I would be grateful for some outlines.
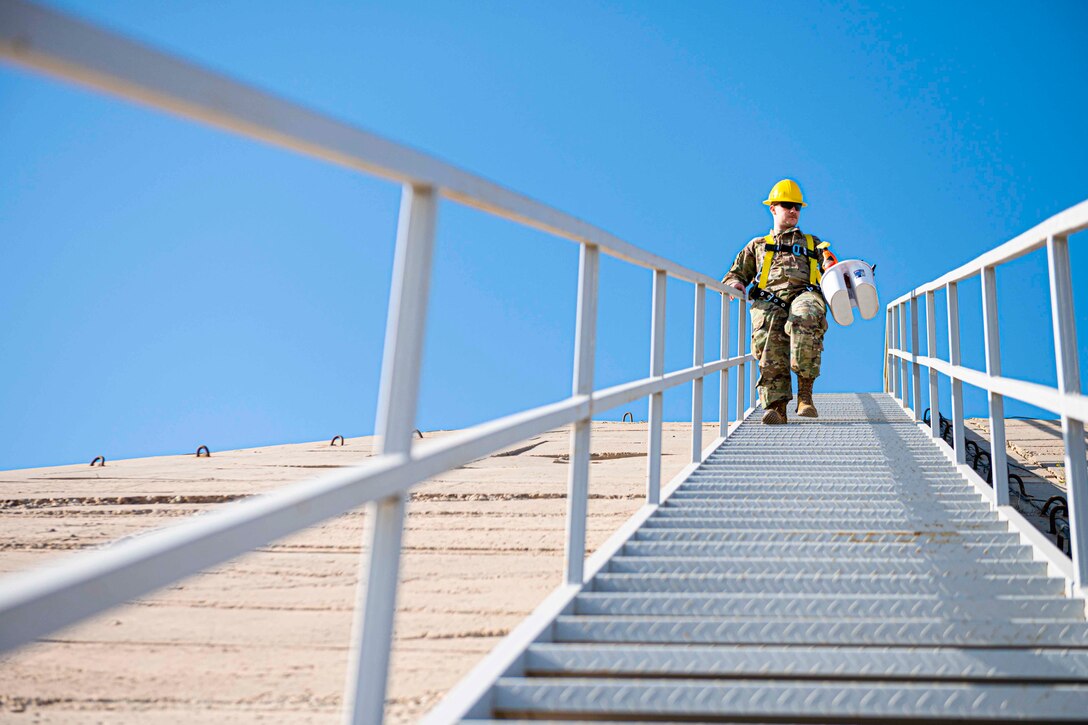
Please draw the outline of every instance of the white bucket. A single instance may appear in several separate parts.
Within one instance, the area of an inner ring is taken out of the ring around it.
[[[857,308],[862,318],[866,320],[871,319],[879,313],[879,302],[872,267],[861,260],[843,260],[823,272],[821,289],[836,322],[844,326],[850,325],[854,319],[853,308]]]

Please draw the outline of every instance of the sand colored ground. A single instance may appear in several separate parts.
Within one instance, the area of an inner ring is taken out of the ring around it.
[[[1070,552],[1068,512],[1063,510],[1056,504],[1048,506],[1048,502],[1067,501],[1062,430],[1060,421],[1035,419],[1006,419],[1005,424],[1007,462],[1009,474],[1017,476],[1023,484],[1022,489],[1010,476],[1010,502],[1031,523],[1064,551]],[[989,452],[991,448],[989,419],[976,418],[964,420],[966,441],[974,441],[980,449]],[[1051,519],[1052,512],[1054,516],[1053,527]]]
[[[1020,419],[1009,419],[1005,421],[1006,431],[1007,450],[1014,459],[1029,475],[1052,482],[1064,491],[1065,487],[1064,448],[1062,437],[1061,420]],[[986,439],[985,449],[989,451],[989,419],[967,419],[966,424]]]
[[[0,721],[16,723],[337,722],[346,669],[347,649],[360,560],[363,514],[357,510],[67,630],[0,660]],[[387,715],[390,722],[413,721],[423,714],[561,581],[568,441],[566,429],[553,431],[446,474],[416,489],[409,507]],[[356,462],[370,455],[370,439],[348,439],[343,448],[323,442],[224,452],[198,459],[191,455],[107,462],[106,467],[72,466],[0,472],[0,507],[5,535],[0,543],[0,573],[38,566],[59,556],[97,545]],[[647,427],[642,423],[600,423],[594,425],[587,548],[594,549],[643,503]],[[663,480],[671,478],[689,461],[690,425],[665,424]],[[717,435],[717,424],[705,426],[704,442]]]

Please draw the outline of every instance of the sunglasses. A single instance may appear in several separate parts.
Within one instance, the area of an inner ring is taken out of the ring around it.
[[[782,207],[788,210],[798,210],[801,208],[801,204],[797,203],[789,202],[778,202],[777,205]]]

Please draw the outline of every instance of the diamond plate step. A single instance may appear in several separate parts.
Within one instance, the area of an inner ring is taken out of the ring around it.
[[[678,540],[652,541],[633,540],[624,545],[621,554],[627,556],[662,557],[725,557],[737,559],[753,559],[770,556],[786,559],[798,559],[803,558],[840,560],[862,558],[875,560],[888,559],[927,561],[937,563],[962,560],[971,563],[980,563],[990,560],[1017,561],[1032,561],[1032,552],[1029,547],[1019,544],[997,545],[964,545],[924,546],[920,544],[798,543],[780,543],[770,548],[762,543],[734,543]]]
[[[529,647],[526,668],[532,675],[576,677],[597,676],[670,676],[730,678],[759,677],[803,678],[982,681],[1018,683],[1032,681],[1088,684],[1088,650],[1068,649],[996,649],[960,650],[940,648],[734,646],[726,649],[711,646],[627,645],[596,646],[561,644],[539,644]]]
[[[974,493],[962,479],[953,481],[930,477],[925,480],[905,484],[874,477],[855,477],[848,482],[830,484],[825,476],[748,476],[743,474],[736,476],[722,474],[714,476],[694,475],[683,484],[681,491],[694,491],[749,490],[762,492],[766,494],[779,494],[785,491],[799,491],[817,493],[895,493],[940,495],[950,493]]]
[[[798,466],[785,461],[780,465],[768,465],[766,461],[761,462],[757,459],[740,461],[707,461],[701,466],[699,480],[721,473],[736,478],[743,475],[759,473],[765,475],[773,474],[779,472],[787,474],[792,471],[796,471]],[[892,467],[871,463],[828,466],[818,472],[826,480],[844,479],[848,480],[857,479],[864,481],[868,477],[892,472]],[[948,462],[935,460],[931,463],[913,463],[911,471],[914,475],[924,479],[932,473],[947,472]]]
[[[494,707],[498,714],[513,716],[650,717],[667,716],[722,721],[731,718],[762,718],[817,717],[838,722],[883,718],[920,719],[943,721],[954,719],[1002,721],[1030,720],[1037,722],[1083,722],[1088,688],[1082,685],[1010,685],[883,683],[823,683],[816,681],[730,681],[722,683],[708,681],[552,678],[500,678],[494,692]]]
[[[636,541],[718,541],[751,543],[764,542],[783,544],[807,542],[814,543],[847,543],[859,545],[872,544],[907,543],[939,546],[973,544],[983,545],[998,544],[1019,544],[1019,537],[1008,530],[994,531],[920,531],[914,530],[892,531],[840,531],[802,530],[790,528],[773,530],[742,527],[731,529],[723,529],[709,525],[690,529],[681,527],[641,528],[631,538]]]
[[[577,596],[573,613],[577,615],[650,616],[826,618],[844,619],[901,618],[959,620],[1084,621],[1084,607],[1081,602],[1060,596],[1005,595],[993,597],[943,597],[939,595],[907,595],[765,594],[755,598],[748,593],[715,593],[678,595],[671,593],[589,592]]]
[[[833,518],[842,515],[843,504],[785,502],[763,506],[746,505],[726,499],[701,499],[685,501],[670,500],[658,510],[657,515],[666,517],[683,515],[699,517],[716,516],[796,516]],[[880,518],[936,516],[959,520],[993,519],[993,513],[981,504],[942,505],[923,502],[914,503],[896,502],[857,502],[848,504],[850,511],[858,516]]]
[[[905,574],[965,576],[978,572],[993,576],[1045,576],[1047,571],[1046,562],[987,560],[983,562],[957,559],[941,561],[898,559],[867,559],[767,558],[731,559],[707,557],[682,557],[618,556],[609,560],[607,571],[614,574],[717,574],[735,576],[745,576],[756,574],[791,575],[814,574],[866,574],[879,576]]]
[[[662,504],[663,509],[676,509],[688,507],[705,508],[733,508],[765,514],[776,511],[793,511],[801,509],[822,510],[892,510],[973,511],[990,512],[989,506],[976,495],[962,496],[945,494],[937,496],[927,493],[914,494],[903,492],[896,493],[877,491],[861,493],[815,492],[796,490],[780,495],[768,491],[759,492],[748,490],[709,491],[678,491]]]
[[[978,505],[986,506],[974,492],[933,494],[929,491],[915,494],[890,488],[885,490],[871,490],[859,494],[832,490],[814,491],[795,489],[790,493],[789,500],[800,504],[817,503],[830,503],[847,504],[858,503],[911,502],[916,501]],[[782,502],[782,497],[764,489],[734,486],[707,485],[696,488],[684,487],[674,492],[665,503],[670,504],[696,500],[716,501],[725,499],[730,501],[755,504],[773,504]]]
[[[853,493],[834,490],[810,491],[795,487],[786,502],[799,504],[834,503],[880,504],[887,502],[929,502],[937,504],[949,504],[986,506],[976,492],[934,494],[930,491],[912,492],[892,488],[868,490],[860,493]],[[664,504],[671,505],[692,500],[767,503],[783,503],[783,498],[775,492],[760,488],[744,487],[732,485],[707,485],[696,487],[683,487],[673,493]]]
[[[981,531],[997,532],[1008,531],[1008,524],[995,518],[970,521],[943,521],[933,518],[927,519],[902,517],[882,519],[859,516],[851,518],[844,516],[832,519],[810,520],[791,518],[756,518],[745,516],[710,516],[698,517],[670,513],[662,515],[663,511],[659,511],[645,522],[645,528],[727,528],[765,530],[794,530],[854,532],[922,531],[929,530],[935,532]]]
[[[600,592],[747,593],[758,595],[778,594],[943,594],[950,597],[985,593],[990,595],[1024,593],[1057,595],[1064,592],[1064,581],[1055,578],[1019,576],[989,576],[977,574],[945,579],[928,575],[816,574],[802,576],[798,575],[752,574],[744,576],[704,574],[599,574],[590,582],[591,590]]]
[[[883,452],[875,452],[852,450],[848,458],[844,458],[841,451],[824,454],[813,453],[808,447],[822,444],[830,447],[834,445],[833,441],[807,440],[803,446],[778,446],[773,451],[773,458],[767,458],[767,445],[733,445],[704,460],[710,470],[734,462],[744,465],[750,465],[765,469],[806,469],[816,472],[824,473],[829,470],[842,470],[865,469],[875,466],[890,469],[895,459]],[[946,471],[947,461],[939,451],[927,448],[923,444],[913,451],[908,448],[900,448],[896,453],[896,458],[903,458],[905,454],[910,454],[911,467],[916,470],[920,468]],[[838,445],[847,445],[845,440]]]
[[[1088,625],[1082,621],[1074,623],[958,622],[925,622],[886,620],[862,621],[787,621],[738,618],[670,618],[575,616],[559,616],[555,622],[554,639],[558,642],[706,644],[843,645],[909,646],[1028,647],[1088,648]]]

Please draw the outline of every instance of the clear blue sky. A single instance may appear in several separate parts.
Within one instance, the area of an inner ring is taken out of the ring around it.
[[[733,2],[323,2],[52,0],[54,6],[364,128],[419,148],[585,219],[637,245],[712,275],[722,275],[743,243],[770,225],[760,200],[781,176],[799,180],[809,201],[800,225],[834,242],[839,255],[874,261],[885,301],[937,276],[1088,196],[1086,2],[737,3]],[[0,289],[0,469],[194,451],[202,443],[214,450],[365,434],[372,432],[399,191],[392,185],[7,66],[0,66],[0,232],[5,277]],[[469,425],[569,394],[577,246],[445,203],[441,208],[419,424],[424,430]],[[607,385],[643,376],[648,368],[650,273],[606,258],[603,269],[597,383]],[[1041,253],[999,271],[1006,373],[1042,382],[1055,380],[1046,281]],[[830,331],[818,392],[881,389],[882,318]],[[670,282],[667,365],[673,369],[691,364],[691,286]],[[962,284],[965,362],[982,368],[978,281]],[[1072,244],[1083,362],[1088,330],[1085,237]],[[666,418],[687,419],[687,388],[666,396]],[[986,415],[985,399],[971,390],[968,413]],[[606,415],[645,415],[644,402]],[[716,385],[709,385],[706,410],[715,413]],[[1010,403],[1009,415],[1032,412]]]

